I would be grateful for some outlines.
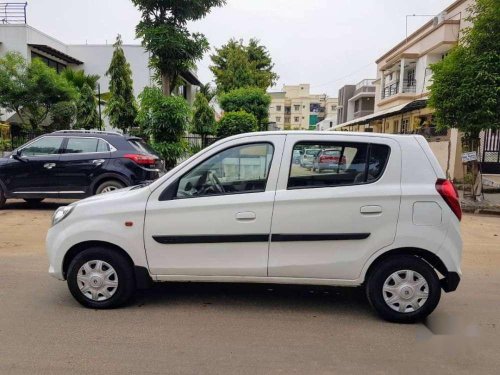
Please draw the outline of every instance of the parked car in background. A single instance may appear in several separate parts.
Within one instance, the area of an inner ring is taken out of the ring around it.
[[[301,156],[302,156],[302,152],[299,150],[294,150],[293,155],[293,164],[300,164]]]
[[[88,198],[56,210],[46,241],[51,275],[66,282],[76,301],[89,308],[109,308],[123,304],[132,296],[136,288],[146,288],[152,281],[243,282],[364,287],[371,305],[384,319],[397,322],[411,322],[422,319],[434,310],[441,298],[441,289],[450,293],[459,285],[462,247],[460,232],[461,211],[457,191],[445,175],[424,137],[366,133],[302,132],[297,131],[242,134],[221,140],[184,162],[150,185],[125,189],[105,195]],[[338,173],[315,173],[293,165],[294,151],[306,148],[310,150],[339,150],[345,157],[345,167]]]
[[[316,156],[321,150],[319,149],[309,148],[305,148],[300,160],[300,166],[306,168],[311,169],[313,165],[314,160]]]
[[[21,198],[30,203],[37,203],[46,198],[71,198],[78,199],[152,181],[158,178],[164,168],[161,160],[149,146],[140,138],[127,136],[112,132],[86,131],[59,131],[43,135],[14,150],[9,157],[0,159],[0,208],[5,204],[5,200],[11,198]]]
[[[324,170],[332,170],[339,171],[345,167],[346,161],[346,157],[341,154],[341,149],[325,149],[320,151],[314,159],[313,164],[312,170],[320,173]]]

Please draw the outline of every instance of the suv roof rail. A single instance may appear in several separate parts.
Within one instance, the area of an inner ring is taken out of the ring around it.
[[[97,134],[116,135],[123,136],[124,134],[117,132],[109,131],[89,130],[59,130],[52,133],[62,133],[71,134],[78,133]]]

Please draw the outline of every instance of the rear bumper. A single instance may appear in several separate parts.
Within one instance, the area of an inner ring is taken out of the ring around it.
[[[444,278],[440,280],[441,286],[443,290],[447,293],[452,292],[456,290],[461,280],[459,274],[456,272],[449,272],[447,276]]]

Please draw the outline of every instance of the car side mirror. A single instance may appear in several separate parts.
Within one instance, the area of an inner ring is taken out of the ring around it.
[[[18,149],[20,150],[16,150],[12,155],[12,159],[13,158],[16,160],[25,162],[28,160],[23,159],[22,156],[22,150]]]

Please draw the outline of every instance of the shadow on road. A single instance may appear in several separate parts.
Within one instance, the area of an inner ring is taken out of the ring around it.
[[[157,283],[149,290],[138,291],[131,306],[142,307],[159,307],[163,308],[185,306],[199,306],[203,308],[216,308],[253,311],[258,310],[264,312],[290,310],[299,312],[320,313],[327,313],[338,312],[344,315],[350,314],[368,316],[374,316],[366,298],[364,288],[343,288],[320,286],[281,285],[271,284],[241,284],[219,283]]]
[[[7,201],[3,210],[30,210],[51,211],[55,211],[58,207],[67,205],[75,201],[73,200],[55,200],[51,199],[49,200],[45,200],[39,203],[28,203],[23,200],[14,199],[12,200],[7,200]]]

